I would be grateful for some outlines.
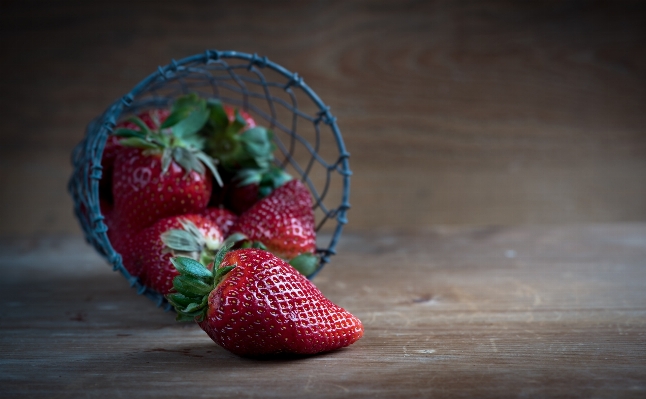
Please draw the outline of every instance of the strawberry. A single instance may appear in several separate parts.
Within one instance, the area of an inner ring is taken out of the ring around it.
[[[200,141],[195,134],[203,127],[208,117],[206,101],[193,94],[177,99],[171,113],[157,130],[151,130],[143,120],[136,118],[130,119],[140,130],[123,128],[114,132],[122,138],[119,143],[125,148],[118,152],[114,165],[112,190],[114,198],[114,215],[116,228],[122,231],[136,232],[162,218],[187,213],[200,213],[206,208],[211,192],[211,178],[208,174],[207,170],[219,179],[213,160],[200,150]]]
[[[108,138],[106,142],[101,161],[102,171],[102,177],[99,183],[99,198],[112,206],[113,201],[114,201],[112,193],[112,180],[114,161],[119,151],[123,148],[119,143],[119,137],[111,135]]]
[[[200,164],[193,163],[189,166],[183,166],[173,159],[165,168],[164,164],[163,155],[159,153],[147,153],[143,150],[136,148],[129,148],[119,153],[115,162],[113,178],[114,208],[114,215],[117,228],[121,230],[137,231],[149,226],[159,219],[175,215],[190,213],[201,213],[206,207],[210,196],[211,186],[211,181],[203,166],[199,169]]]
[[[240,216],[231,229],[231,233],[239,233],[252,242],[259,242],[276,255],[285,259],[292,259],[301,254],[312,253],[316,250],[315,221],[312,206],[312,199],[310,193],[301,181],[293,179],[275,190],[268,196],[255,203],[250,209]]]
[[[259,200],[267,196],[275,189],[292,179],[290,175],[277,166],[273,165],[267,168],[261,169],[246,168],[238,171],[226,191],[225,200],[225,206],[238,214],[242,214],[250,208]]]
[[[257,184],[253,184],[239,185],[232,182],[226,191],[225,204],[227,208],[232,210],[235,214],[240,215],[253,206],[260,198],[259,187]]]
[[[136,262],[136,258],[137,254],[136,250],[137,248],[133,240],[135,236],[135,233],[128,231],[119,231],[109,228],[107,233],[111,244],[117,253],[118,252],[122,258],[122,263],[125,268],[130,274],[131,276],[140,277],[142,270],[141,265]]]
[[[140,276],[144,285],[162,294],[167,294],[172,287],[173,278],[179,274],[170,261],[171,257],[180,255],[203,261],[212,260],[223,241],[224,237],[221,231],[214,223],[202,216],[193,214],[174,216],[160,220],[135,235],[129,243],[129,247],[125,250],[124,265],[132,275]]]
[[[120,143],[120,138],[115,135],[110,135],[107,140],[103,151],[101,163],[103,172],[103,176],[100,182],[99,190],[101,198],[109,203],[113,203],[112,188],[112,174],[114,162],[118,153],[124,148]],[[170,114],[170,110],[164,109],[152,109],[136,115],[149,129],[159,129],[161,125],[167,118]],[[141,130],[139,126],[130,120],[126,120],[117,124],[116,129],[122,129]]]
[[[212,271],[190,258],[176,257],[171,260],[180,273],[172,282],[176,291],[166,296],[176,310],[178,320],[195,320],[214,342],[239,356],[254,356],[283,353],[310,354],[333,350],[350,345],[362,337],[364,329],[360,320],[328,299],[309,281],[286,262],[266,251],[258,249],[241,249],[226,253],[227,245],[216,254]]]
[[[201,215],[213,222],[222,232],[224,236],[228,236],[229,231],[230,229],[237,219],[237,215],[225,208],[219,207],[208,207]]]

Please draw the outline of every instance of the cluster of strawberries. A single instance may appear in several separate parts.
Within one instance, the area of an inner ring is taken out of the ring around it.
[[[250,114],[215,101],[190,94],[177,99],[170,109],[150,109],[118,124],[106,143],[102,160],[104,175],[100,183],[101,208],[108,226],[108,235],[115,250],[122,255],[124,267],[147,287],[165,296],[178,312],[178,320],[196,320],[215,342],[237,354],[254,355],[283,352],[300,353],[316,353],[349,345],[362,336],[364,328],[356,317],[327,300],[307,278],[317,267],[315,223],[310,192],[301,182],[275,166],[272,131],[257,125]]]

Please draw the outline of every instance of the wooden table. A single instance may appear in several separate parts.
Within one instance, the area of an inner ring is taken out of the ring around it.
[[[136,293],[77,236],[0,240],[1,295],[0,397],[263,397],[544,397],[548,396],[615,397],[646,397],[646,224],[634,224],[498,228],[444,228],[402,233],[345,234],[337,256],[314,281],[326,295],[361,318],[365,324],[365,337],[351,347],[318,356],[295,359],[251,360],[234,356],[214,344],[196,325],[175,323],[173,314],[164,312]]]

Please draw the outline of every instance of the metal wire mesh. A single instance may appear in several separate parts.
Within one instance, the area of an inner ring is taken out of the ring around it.
[[[293,73],[264,57],[232,51],[209,50],[204,53],[185,58],[162,67],[142,81],[127,94],[107,108],[105,112],[87,126],[85,139],[73,150],[72,161],[74,169],[68,188],[74,202],[74,210],[88,242],[129,281],[139,294],[147,296],[166,309],[170,308],[163,296],[143,285],[123,267],[121,255],[115,252],[106,234],[107,228],[99,204],[99,181],[102,176],[101,158],[107,139],[119,121],[144,109],[170,106],[175,98],[193,92],[205,98],[216,98],[227,104],[241,108],[251,114],[257,122],[273,131],[276,148],[276,164],[304,182],[312,193],[318,234],[317,245],[320,262],[317,269],[309,278],[314,277],[335,253],[335,248],[346,221],[346,213],[349,208],[350,171],[349,159],[336,119],[325,104],[297,73]]]

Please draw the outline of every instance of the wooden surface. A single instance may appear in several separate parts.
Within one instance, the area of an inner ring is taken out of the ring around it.
[[[3,398],[128,397],[362,397],[369,398],[392,397],[645,397],[646,385],[646,223],[546,227],[500,228],[438,228],[406,233],[387,232],[344,236],[337,257],[314,281],[326,296],[363,319],[366,336],[349,348],[317,356],[295,359],[252,360],[236,357],[214,344],[196,325],[175,323],[172,314],[156,309],[148,299],[140,297],[83,242],[75,237],[0,240],[0,304],[0,394]]]
[[[157,1],[126,1],[12,0],[0,2],[0,93],[0,235],[43,233],[76,233],[80,230],[71,216],[71,203],[64,188],[70,174],[69,155],[90,120],[162,64],[212,48],[260,54],[298,73],[332,108],[345,139],[354,173],[348,229],[359,231],[383,227],[422,227],[437,224],[495,224],[646,221],[646,3],[639,1],[569,1],[547,2],[491,1]]]

